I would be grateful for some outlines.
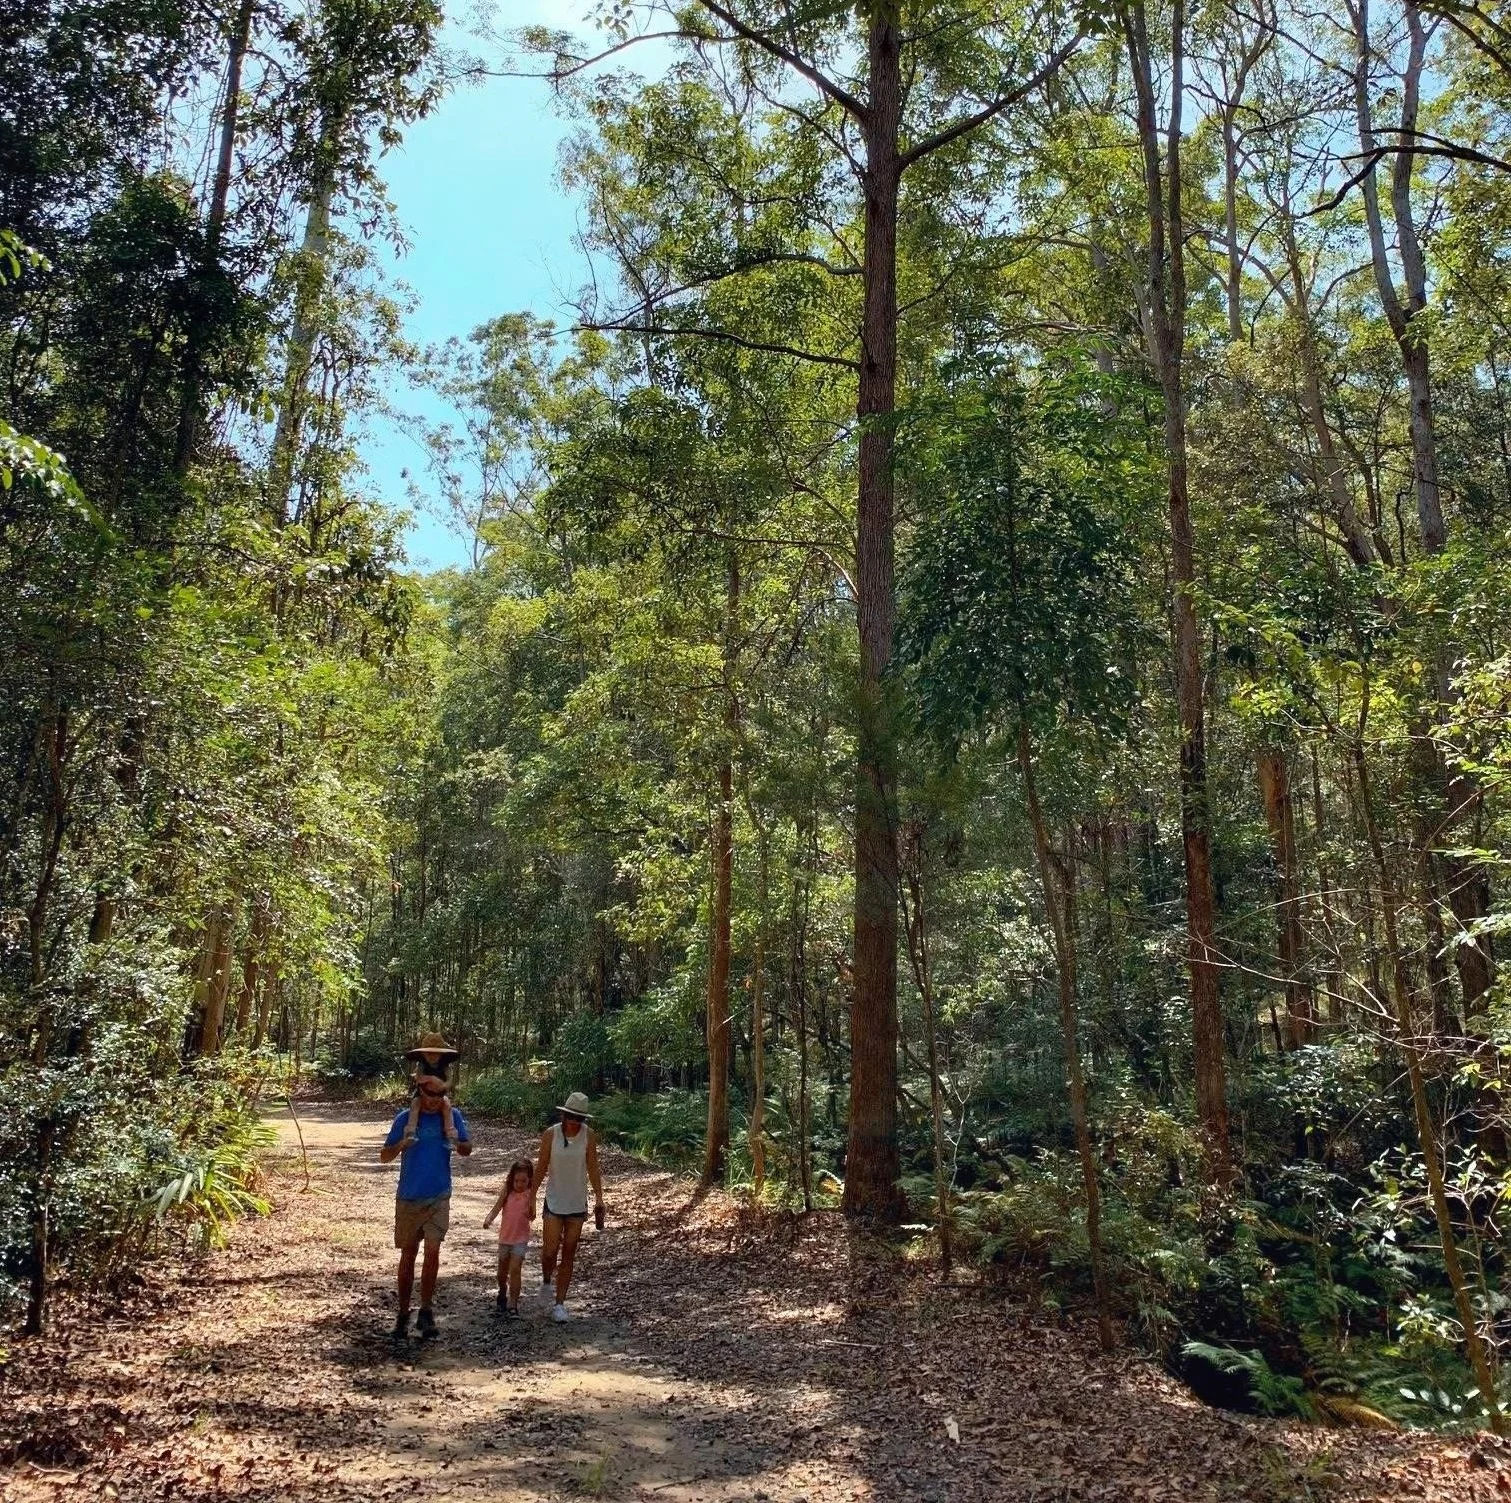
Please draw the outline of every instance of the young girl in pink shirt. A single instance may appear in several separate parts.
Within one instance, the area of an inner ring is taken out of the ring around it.
[[[527,1159],[519,1159],[512,1164],[504,1186],[485,1220],[485,1229],[502,1212],[499,1229],[497,1306],[501,1314],[518,1317],[522,1272],[532,1223],[535,1217],[535,1201],[532,1163]]]

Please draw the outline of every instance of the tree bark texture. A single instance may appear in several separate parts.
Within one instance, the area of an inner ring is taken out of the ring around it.
[[[1145,8],[1140,1],[1121,10],[1121,19],[1137,96],[1149,232],[1145,316],[1147,342],[1163,398],[1172,574],[1175,687],[1181,731],[1180,788],[1188,931],[1188,966],[1193,1035],[1196,1106],[1208,1150],[1220,1179],[1231,1173],[1223,1016],[1219,991],[1208,796],[1200,622],[1196,612],[1196,546],[1189,499],[1183,361],[1187,300],[1180,156],[1184,55],[1185,0],[1176,0],[1172,19],[1173,43],[1169,82],[1169,116],[1163,165]]]
[[[900,32],[891,6],[877,5],[868,30],[870,93],[866,118],[864,302],[858,408],[860,430],[856,575],[860,662],[855,840],[855,887],[849,1127],[843,1204],[847,1214],[894,1221],[902,1211],[897,1124],[897,1022],[898,888],[895,735],[885,681],[895,629],[893,423],[896,391],[897,329],[896,237],[901,168],[898,146],[901,112]]]
[[[1258,768],[1275,870],[1275,907],[1278,951],[1286,1001],[1285,1046],[1290,1051],[1311,1043],[1316,1019],[1312,990],[1303,973],[1303,941],[1296,867],[1296,848],[1293,805],[1288,754],[1282,747],[1266,747],[1259,752]]]

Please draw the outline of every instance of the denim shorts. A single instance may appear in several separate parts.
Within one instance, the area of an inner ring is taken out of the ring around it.
[[[526,1257],[529,1242],[523,1242],[512,1244],[500,1242],[498,1248],[499,1255],[501,1259],[512,1256],[516,1256],[522,1259]]]

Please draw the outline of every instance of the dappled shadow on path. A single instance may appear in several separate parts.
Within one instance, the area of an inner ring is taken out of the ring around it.
[[[70,1493],[113,1491],[119,1499],[318,1500],[323,1503],[420,1496],[515,1500],[526,1503],[584,1495],[680,1503],[999,1500],[1276,1500],[1316,1496],[1333,1475],[1332,1498],[1395,1497],[1399,1478],[1447,1477],[1461,1499],[1493,1497],[1493,1472],[1471,1473],[1438,1442],[1354,1437],[1215,1413],[1133,1356],[1103,1357],[1085,1333],[1032,1316],[986,1288],[944,1291],[832,1215],[760,1216],[620,1154],[604,1154],[611,1225],[584,1241],[573,1323],[557,1327],[537,1300],[518,1323],[493,1313],[493,1234],[480,1226],[506,1164],[532,1140],[524,1133],[477,1123],[478,1152],[459,1164],[437,1301],[440,1338],[395,1352],[385,1336],[393,1315],[392,1174],[375,1159],[390,1114],[364,1107],[300,1108],[312,1177],[308,1193],[290,1127],[273,1220],[240,1226],[228,1254],[187,1270],[160,1301],[150,1327],[124,1320],[97,1326],[67,1351],[38,1347],[24,1371],[3,1377],[18,1425],[59,1435],[59,1412],[79,1419],[39,1469],[23,1462],[0,1476],[18,1503]]]

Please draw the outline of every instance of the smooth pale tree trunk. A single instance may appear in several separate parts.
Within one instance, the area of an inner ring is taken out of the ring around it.
[[[1017,752],[1044,899],[1055,946],[1058,992],[1067,1084],[1087,1207],[1087,1229],[1100,1342],[1104,1350],[1112,1349],[1114,1342],[1101,1236],[1099,1180],[1090,1129],[1087,1096],[1078,1038],[1078,957],[1075,929],[1075,871],[1061,864],[1053,850],[1038,794],[1033,764],[1032,740],[1026,722],[1019,722]]]
[[[733,758],[738,726],[738,705],[735,682],[740,588],[739,564],[731,551],[728,567],[724,651],[724,735],[719,754],[718,803],[713,823],[710,955],[706,999],[706,1020],[709,1087],[703,1182],[708,1185],[724,1180],[730,1136],[729,1092],[732,1057],[732,1037],[730,995],[734,795]]]
[[[1403,284],[1398,292],[1390,260],[1375,166],[1380,148],[1374,125],[1370,86],[1373,47],[1369,0],[1347,0],[1355,41],[1354,99],[1360,150],[1367,164],[1360,182],[1374,277],[1382,307],[1399,350],[1409,403],[1408,420],[1420,547],[1430,557],[1447,547],[1436,441],[1428,318],[1428,280],[1420,236],[1414,218],[1411,189],[1414,153],[1404,150],[1395,151],[1391,179],[1391,208]],[[1468,1016],[1483,1011],[1494,979],[1493,949],[1489,935],[1474,935],[1475,924],[1490,911],[1489,880],[1484,867],[1462,856],[1440,855],[1450,906],[1461,932],[1453,954]],[[1419,124],[1422,79],[1427,71],[1427,32],[1420,7],[1408,0],[1404,7],[1408,50],[1400,70],[1400,123],[1396,138],[1409,145]],[[1437,749],[1432,760],[1445,811],[1444,830],[1477,801],[1477,791],[1469,777],[1450,773]],[[1447,647],[1436,666],[1437,697],[1444,705],[1453,698],[1452,672],[1453,650]]]
[[[216,169],[206,219],[204,255],[201,270],[201,285],[211,286],[220,273],[220,251],[228,205],[240,111],[244,61],[249,47],[257,0],[241,0],[229,40],[224,106],[222,110]],[[199,329],[191,333],[185,353],[183,382],[174,468],[180,476],[186,475],[195,457],[203,396],[203,342]]]
[[[1399,930],[1399,903],[1373,804],[1370,777],[1361,739],[1370,704],[1366,683],[1360,717],[1359,735],[1350,746],[1358,778],[1360,807],[1381,896],[1381,909],[1399,1044],[1405,1060],[1424,1165],[1445,1268],[1464,1335],[1465,1349],[1494,1433],[1504,1435],[1506,1428],[1489,1356],[1482,1342],[1460,1255],[1443,1175],[1437,1136],[1418,1045],[1412,1002],[1413,996]]]
[[[1326,821],[1319,758],[1314,745],[1310,757],[1313,809],[1314,838],[1316,847],[1320,914],[1327,953],[1323,974],[1329,1026],[1341,1026],[1344,1014],[1339,936],[1340,928],[1332,885],[1331,868],[1326,856]]]
[[[1222,1181],[1231,1176],[1224,1028],[1219,988],[1207,770],[1200,624],[1196,612],[1196,545],[1189,498],[1183,361],[1187,305],[1181,167],[1185,0],[1175,0],[1172,18],[1173,47],[1167,89],[1169,116],[1163,163],[1145,8],[1141,0],[1119,12],[1137,95],[1137,123],[1143,159],[1149,235],[1145,315],[1146,340],[1162,393],[1172,571],[1175,686],[1181,734],[1180,789],[1188,932],[1188,964],[1197,1112],[1214,1173]]]
[[[723,1181],[729,1142],[729,1079],[731,1060],[731,1026],[729,998],[732,849],[731,770],[726,753],[720,763],[719,805],[715,813],[711,843],[712,881],[710,929],[710,957],[706,995],[706,1032],[709,1073],[709,1089],[703,1180],[704,1184]]]
[[[884,675],[891,656],[895,626],[893,424],[896,397],[897,321],[896,241],[901,169],[898,147],[902,99],[899,29],[891,6],[876,5],[868,36],[870,96],[865,120],[864,301],[857,413],[860,424],[856,572],[860,665],[855,840],[855,869],[850,1104],[843,1208],[849,1214],[894,1221],[902,1211],[897,1123],[897,1047],[898,867],[896,843],[895,734]]]
[[[805,1213],[813,1209],[810,1143],[810,1070],[808,1030],[806,942],[814,872],[811,862],[805,871],[800,865],[806,852],[812,854],[811,826],[800,817],[794,821],[794,855],[790,929],[791,940],[788,991],[798,1055],[798,1088],[795,1131],[797,1169]]]
[[[1258,754],[1258,770],[1276,875],[1275,905],[1278,946],[1286,1000],[1285,1047],[1292,1051],[1312,1042],[1315,1022],[1312,992],[1303,974],[1303,945],[1297,877],[1295,829],[1288,753],[1281,747],[1266,747]]]
[[[942,1086],[937,1038],[936,1003],[922,868],[924,857],[924,839],[922,829],[914,829],[908,841],[911,855],[906,872],[907,907],[906,914],[909,958],[923,1011],[927,1062],[930,1084],[930,1106],[933,1146],[936,1220],[940,1239],[941,1276],[949,1279],[953,1258],[950,1203]]]
[[[341,122],[334,118],[325,125],[316,155],[318,163],[311,187],[304,229],[297,260],[293,318],[285,352],[278,414],[268,467],[268,500],[280,525],[289,521],[289,498],[299,433],[306,405],[309,379],[318,332],[320,307],[326,287],[331,233],[331,216],[336,188],[335,157]],[[423,852],[420,865],[423,880]]]
[[[752,822],[756,832],[758,873],[757,892],[758,913],[755,937],[751,988],[752,1006],[751,1030],[752,1034],[752,1098],[749,1138],[755,1194],[758,1198],[763,1192],[766,1173],[765,1140],[765,1104],[766,1082],[765,1057],[765,968],[766,962],[769,890],[769,840],[765,827],[753,817]]]

